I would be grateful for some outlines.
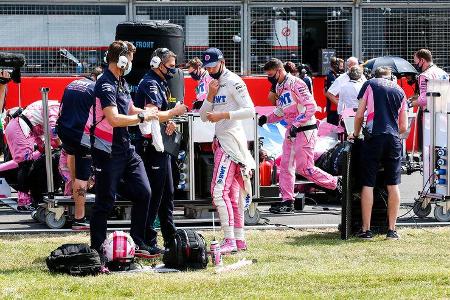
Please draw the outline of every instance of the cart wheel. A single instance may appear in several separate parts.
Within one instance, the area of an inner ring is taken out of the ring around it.
[[[414,204],[413,209],[414,214],[420,218],[424,218],[428,216],[431,212],[431,203],[427,203],[429,204],[424,208],[422,206],[422,202],[418,201],[417,200]]]
[[[32,219],[38,222],[39,222],[38,218],[37,217],[37,210],[33,210],[31,213],[31,215]]]
[[[59,229],[63,228],[66,222],[66,216],[64,215],[63,214],[59,220],[56,220],[54,212],[48,212],[46,216],[46,220],[45,221],[48,227],[52,229]]]
[[[436,205],[435,206],[434,211],[434,215],[436,219],[440,222],[449,222],[450,220],[450,209],[449,211],[448,209],[446,213],[444,213],[444,207]]]
[[[244,219],[245,225],[256,225],[259,223],[260,217],[260,212],[258,208],[256,207],[258,206],[257,203],[251,203],[249,208],[245,211],[244,215]]]
[[[36,211],[36,220],[41,223],[45,223],[46,221],[46,208],[41,206],[39,206]]]

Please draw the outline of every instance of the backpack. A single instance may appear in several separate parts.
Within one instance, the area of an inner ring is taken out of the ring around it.
[[[173,239],[169,245],[168,250],[164,253],[163,260],[166,268],[174,268],[179,270],[196,269],[205,269],[208,263],[208,259],[206,245],[205,241],[202,235],[190,229],[177,229]]]
[[[97,251],[91,248],[86,244],[64,244],[56,249],[47,257],[46,262],[48,269],[52,272],[69,274],[74,276],[97,275],[101,269],[101,262],[100,257]]]

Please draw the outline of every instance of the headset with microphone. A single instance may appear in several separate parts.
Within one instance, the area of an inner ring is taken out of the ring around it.
[[[161,59],[164,54],[170,51],[169,50],[168,48],[159,48],[154,51],[154,52],[150,62],[150,67],[154,69],[158,68],[161,64],[162,60]]]
[[[127,57],[126,56],[127,52],[128,54],[128,47],[126,43],[122,41],[122,48],[120,53],[119,54],[118,60],[116,64],[117,64],[117,67],[123,70],[125,69],[129,62]],[[105,54],[104,59],[103,59],[105,63],[109,63],[108,56],[108,51],[106,51]]]

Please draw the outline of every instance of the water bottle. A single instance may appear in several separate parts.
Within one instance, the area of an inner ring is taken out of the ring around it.
[[[220,251],[220,246],[218,242],[216,241],[211,241],[210,247],[210,251],[212,259],[212,264],[213,262],[214,266],[221,266],[223,265],[221,252]]]

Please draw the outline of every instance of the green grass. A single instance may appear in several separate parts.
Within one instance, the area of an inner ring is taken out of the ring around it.
[[[378,236],[372,241],[360,241],[355,239],[341,241],[336,231],[248,231],[249,251],[224,258],[225,265],[241,258],[256,258],[259,262],[246,268],[227,273],[215,274],[212,266],[201,271],[171,274],[150,274],[104,275],[93,277],[74,277],[63,275],[53,275],[48,272],[45,263],[45,257],[54,249],[63,243],[76,242],[88,242],[88,234],[57,236],[0,236],[0,298],[5,299],[139,299],[162,298],[218,299],[267,298],[273,299],[292,298],[318,299],[322,298],[385,299],[435,299],[450,298],[450,228],[410,229],[401,230],[402,239],[398,241],[386,241],[383,236]],[[206,239],[211,238],[211,233],[205,232]]]

